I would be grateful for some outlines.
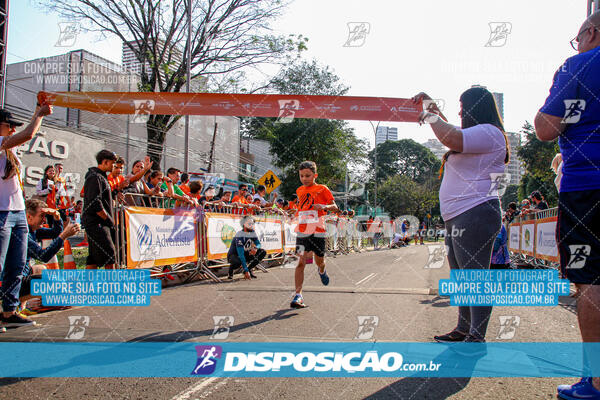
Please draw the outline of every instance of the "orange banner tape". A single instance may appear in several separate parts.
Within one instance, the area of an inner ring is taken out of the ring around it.
[[[108,114],[163,115],[207,115],[230,116],[276,117],[282,120],[297,118],[385,121],[417,122],[422,109],[422,103],[413,103],[411,99],[371,97],[290,95],[255,94],[187,93],[115,92],[38,92],[38,103]]]

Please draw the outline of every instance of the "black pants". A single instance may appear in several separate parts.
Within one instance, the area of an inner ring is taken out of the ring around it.
[[[248,269],[250,271],[257,266],[260,261],[266,256],[266,250],[259,248],[254,256],[247,251],[244,252],[244,257],[245,257]],[[228,254],[228,261],[230,265],[229,270],[229,276],[233,276],[234,271],[243,265],[240,259],[237,254]]]

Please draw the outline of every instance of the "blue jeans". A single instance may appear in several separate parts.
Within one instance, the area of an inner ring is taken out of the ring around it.
[[[25,211],[0,211],[0,267],[2,267],[0,295],[3,311],[8,312],[14,312],[19,304],[19,293],[21,286],[26,260],[28,237],[28,226]]]

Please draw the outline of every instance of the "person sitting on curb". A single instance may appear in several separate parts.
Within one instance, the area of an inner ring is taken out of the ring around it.
[[[27,222],[29,226],[26,265],[23,275],[23,280],[19,295],[19,299],[23,305],[27,300],[33,298],[31,295],[30,284],[32,279],[41,279],[42,271],[47,268],[42,264],[32,265],[33,258],[34,259],[47,263],[55,256],[62,247],[66,239],[80,232],[80,225],[69,222],[63,230],[63,223],[59,211],[47,207],[45,202],[37,199],[30,199],[25,202]],[[46,221],[46,216],[52,216],[52,228],[43,228],[42,226]],[[50,245],[44,249],[40,246],[39,241],[52,238]]]
[[[233,274],[235,270],[241,266],[244,271],[244,279],[258,278],[250,271],[259,264],[266,255],[266,251],[261,248],[261,244],[254,229],[255,222],[253,217],[249,216],[244,216],[240,222],[242,229],[234,236],[227,255],[227,260],[230,265],[229,270],[228,279],[233,279]]]

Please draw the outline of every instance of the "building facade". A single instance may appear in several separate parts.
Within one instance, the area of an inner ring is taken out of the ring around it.
[[[84,50],[76,50],[62,55],[11,64],[7,66],[6,102],[5,107],[17,117],[26,121],[30,119],[36,103],[36,96],[39,91],[137,91],[138,76],[116,64]],[[61,131],[54,140],[54,133],[48,134],[48,147],[53,140],[68,143],[70,155],[86,154],[85,159],[78,157],[71,170],[66,169],[70,162],[65,162],[65,173],[83,173],[95,162],[93,157],[86,153],[83,147],[96,148],[80,138],[93,139],[103,147],[116,152],[125,159],[129,168],[134,160],[143,159],[147,153],[147,131],[145,121],[133,115],[102,114],[56,106],[52,115],[45,118],[45,125]],[[206,170],[210,162],[211,147],[214,141],[212,172],[222,173],[227,179],[238,179],[240,118],[224,116],[190,116],[189,162],[190,172],[201,172]],[[184,118],[180,118],[166,134],[160,168],[173,167],[183,169],[184,129]],[[32,157],[41,156],[40,152],[32,151]],[[35,162],[28,160],[29,165],[37,167]]]
[[[510,185],[518,185],[524,173],[523,163],[521,159],[518,157],[517,152],[521,144],[521,135],[518,133],[506,132],[509,143],[511,155],[510,156],[510,161],[506,168],[506,172],[510,174]]]
[[[449,149],[440,142],[439,140],[435,139],[430,139],[423,143],[422,144],[423,146],[427,148],[440,160],[441,160],[443,156]]]
[[[241,139],[240,146],[240,173],[247,180],[256,180],[263,176],[266,172],[270,170],[282,180],[282,170],[274,165],[273,158],[270,152],[270,146],[269,141],[244,137]]]
[[[396,127],[379,126],[377,128],[375,145],[377,146],[382,143],[389,140],[394,141],[398,141],[398,131]]]

